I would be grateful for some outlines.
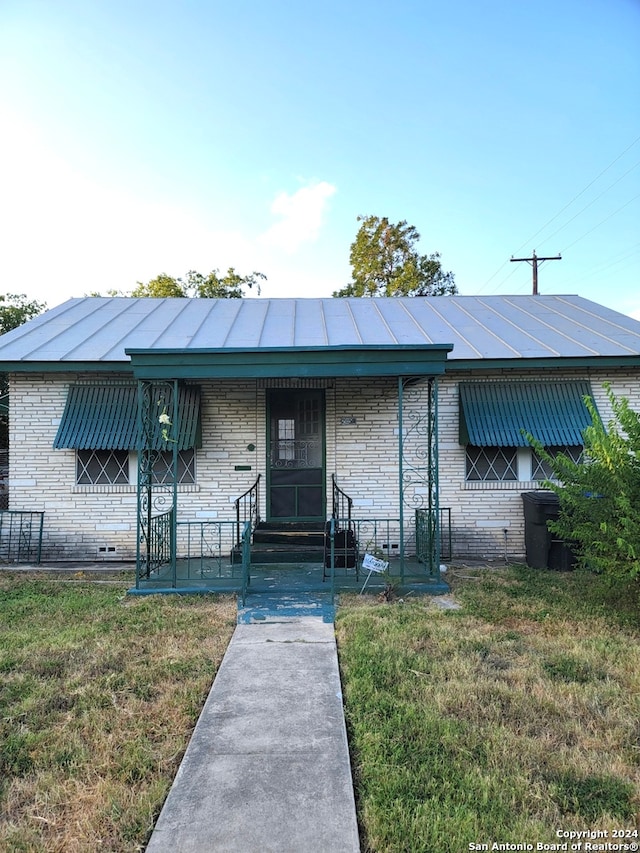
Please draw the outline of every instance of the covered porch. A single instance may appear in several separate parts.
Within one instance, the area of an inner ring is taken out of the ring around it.
[[[411,591],[438,594],[449,589],[440,576],[443,516],[438,499],[438,376],[443,373],[450,345],[398,345],[390,346],[328,346],[315,348],[127,350],[138,385],[138,433],[137,542],[135,593],[220,591],[237,593],[242,600],[248,595],[317,591],[334,595],[341,591],[380,591],[390,587],[402,594]],[[193,509],[183,510],[180,489],[180,453],[193,438],[194,411],[185,411],[184,401],[199,398],[184,391],[198,382],[214,380],[255,383],[256,399],[264,395],[264,453],[254,447],[258,478],[242,495],[228,495],[229,516],[203,521]],[[354,424],[357,417],[338,417],[338,407],[329,400],[339,382],[355,389],[365,382],[395,388],[393,422],[375,433],[378,411],[367,412],[369,437],[366,454],[358,454],[356,445],[338,438],[335,423]],[[322,552],[307,556],[295,550],[265,562],[257,540],[266,519],[271,527],[311,526],[322,539]],[[154,473],[159,454],[171,461],[161,483]],[[366,556],[386,565],[383,572],[369,572],[361,566]],[[303,402],[302,415],[285,411],[289,399]],[[314,395],[300,389],[313,389],[319,404],[308,405]],[[337,484],[351,481],[349,494]]]

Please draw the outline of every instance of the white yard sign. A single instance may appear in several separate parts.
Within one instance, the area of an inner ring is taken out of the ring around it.
[[[362,594],[373,572],[374,573],[384,573],[388,568],[389,562],[377,558],[369,554],[365,554],[362,563],[362,567],[364,570],[368,570],[369,573],[365,581],[361,590],[361,594]]]

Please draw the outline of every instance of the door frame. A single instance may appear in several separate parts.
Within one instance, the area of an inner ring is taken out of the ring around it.
[[[273,388],[266,391],[266,422],[265,426],[266,440],[266,458],[265,462],[266,478],[266,521],[287,523],[300,522],[324,522],[326,518],[327,495],[326,482],[326,398],[325,389],[313,388]],[[322,514],[317,516],[271,516],[271,475],[272,471],[271,458],[271,438],[272,410],[274,396],[285,394],[298,397],[316,396],[319,402],[321,457],[321,492]]]

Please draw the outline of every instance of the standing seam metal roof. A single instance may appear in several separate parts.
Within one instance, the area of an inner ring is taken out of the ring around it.
[[[125,349],[204,349],[266,350],[290,347],[309,348],[424,346],[454,344],[447,361],[493,359],[624,357],[640,355],[640,322],[578,296],[458,296],[398,298],[256,299],[165,299],[118,297],[86,297],[67,301],[0,338],[0,362],[116,363],[129,361]]]

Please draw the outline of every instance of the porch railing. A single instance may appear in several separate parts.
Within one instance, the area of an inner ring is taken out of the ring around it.
[[[256,527],[260,520],[259,509],[259,487],[261,475],[259,475],[253,485],[235,501],[236,521],[235,538],[234,547],[240,546],[244,536],[244,526],[249,523],[251,532]]]
[[[148,579],[153,572],[157,571],[163,566],[171,563],[174,550],[173,536],[174,526],[174,510],[171,509],[163,513],[149,517],[144,534],[144,539],[138,571],[139,577]]]
[[[251,578],[250,576],[251,564],[251,539],[252,529],[251,524],[248,520],[243,526],[242,539],[242,605],[245,605]]]
[[[41,557],[44,512],[35,511],[1,510],[0,515],[0,563],[40,563]]]
[[[233,550],[235,539],[236,521],[200,520],[177,521],[177,544],[178,560],[187,560],[186,577],[203,579],[214,575],[221,577],[229,573],[229,565],[233,563]]]
[[[338,486],[334,473],[332,476],[332,517],[344,526],[350,529],[352,515],[353,499]]]
[[[400,556],[400,517],[389,517],[387,518],[359,518],[353,519],[360,556],[367,552],[386,560],[393,559]],[[424,562],[423,557],[432,545],[435,532],[433,521],[429,522],[429,510],[417,510],[416,515],[417,523],[414,542],[411,535],[405,538],[405,548],[413,550],[414,545],[417,561]],[[441,507],[439,511],[440,560],[450,560],[452,555],[451,508]]]

